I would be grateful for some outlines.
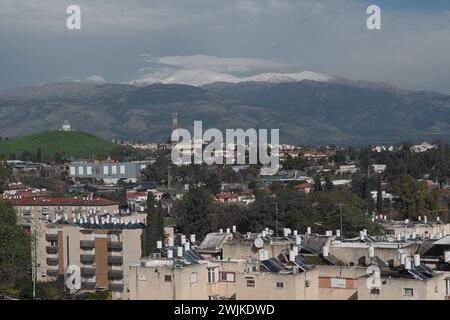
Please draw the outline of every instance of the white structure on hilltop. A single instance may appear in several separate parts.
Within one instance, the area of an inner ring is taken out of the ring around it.
[[[62,126],[62,130],[65,131],[71,131],[71,126],[68,120],[65,120]]]

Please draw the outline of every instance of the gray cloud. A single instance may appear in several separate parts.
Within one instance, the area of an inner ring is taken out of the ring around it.
[[[438,90],[450,93],[450,16],[449,12],[400,10],[382,6],[382,31],[370,31],[365,28],[367,2],[359,0],[322,1],[308,0],[174,0],[170,1],[140,0],[130,1],[108,0],[48,0],[44,3],[32,0],[0,0],[0,60],[0,88],[59,80],[66,74],[82,79],[91,74],[101,74],[110,81],[122,82],[136,78],[140,70],[148,68],[162,72],[163,68],[191,68],[233,73],[269,71],[292,72],[307,70],[356,79],[390,82],[405,88]],[[66,6],[77,3],[82,8],[82,30],[72,31],[65,30]],[[143,58],[142,53],[150,55]]]

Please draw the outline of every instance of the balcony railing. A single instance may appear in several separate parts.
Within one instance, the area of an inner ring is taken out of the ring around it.
[[[81,284],[81,288],[84,290],[95,290],[96,286],[96,282],[94,281],[90,282],[92,281],[82,281]]]
[[[47,269],[46,274],[48,275],[46,276],[53,277],[58,277],[59,273],[59,270],[57,269]]]
[[[95,276],[96,274],[96,269],[93,267],[82,267],[81,270],[81,276],[83,277],[90,278]]]
[[[56,246],[47,246],[46,249],[46,253],[49,254],[57,254],[58,252],[58,247]]]
[[[95,262],[95,255],[91,254],[84,254],[80,255],[80,262],[84,264],[91,264]]]
[[[122,265],[123,263],[123,257],[121,256],[108,256],[108,264],[111,265]]]
[[[47,257],[46,259],[47,265],[54,266],[59,264],[59,258],[57,257]]]
[[[58,235],[56,234],[46,234],[46,241],[57,241],[58,237]]]
[[[124,284],[120,283],[110,283],[108,284],[108,288],[110,291],[117,292],[122,292],[124,288]]]
[[[95,246],[95,241],[93,240],[80,240],[80,248],[83,249],[93,249]]]
[[[109,241],[107,247],[109,251],[121,251],[123,247],[122,243],[118,241],[111,241],[110,243]]]
[[[121,270],[109,270],[108,273],[108,279],[122,279],[123,277],[123,271]]]

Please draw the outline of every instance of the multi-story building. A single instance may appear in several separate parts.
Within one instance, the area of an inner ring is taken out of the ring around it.
[[[18,222],[28,227],[31,220],[40,218],[50,220],[54,220],[59,216],[66,216],[71,218],[77,215],[86,215],[91,214],[104,215],[117,213],[119,209],[119,202],[97,197],[27,197],[25,198],[19,195],[4,195],[0,199],[0,203],[7,203],[12,205],[18,214]]]
[[[116,183],[120,180],[128,182],[137,182],[140,178],[141,170],[145,168],[145,164],[138,161],[130,162],[116,162],[109,159],[107,161],[101,162],[97,162],[79,161],[70,163],[69,168],[69,176],[75,179],[87,178],[103,180],[106,183]]]
[[[136,221],[121,223],[119,219],[113,223],[109,219],[100,223],[96,217],[93,224],[84,222],[75,224],[67,221],[54,223],[49,223],[45,221],[33,221],[32,225],[33,245],[33,253],[35,265],[34,272],[38,281],[54,281],[59,277],[63,277],[68,267],[74,265],[79,267],[81,272],[81,291],[106,290],[111,291],[113,299],[129,299],[129,266],[137,263],[141,256],[141,239],[143,223]]]

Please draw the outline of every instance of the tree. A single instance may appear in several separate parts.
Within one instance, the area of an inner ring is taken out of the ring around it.
[[[153,253],[157,251],[156,243],[159,239],[158,232],[158,228],[157,209],[155,209],[156,203],[153,193],[149,192],[147,196],[147,214],[146,225],[144,231],[143,247],[143,252],[144,256],[148,256]]]
[[[382,178],[378,177],[377,192],[377,201],[376,205],[378,214],[382,214],[383,212],[383,205],[382,188],[381,179]]]
[[[320,176],[321,175],[317,174],[316,175],[314,179],[314,188],[315,192],[319,192],[322,191],[322,186]]]
[[[220,193],[221,187],[221,183],[219,175],[215,172],[211,172],[206,178],[205,185],[211,193],[215,195],[219,193]]]
[[[211,232],[211,221],[210,216],[213,215],[218,214],[218,209],[211,195],[205,187],[200,187],[192,186],[184,196],[183,199],[175,203],[175,214],[178,226],[179,226],[184,234],[195,234],[200,238]]]
[[[21,226],[17,225],[17,216],[15,211],[10,205],[1,205],[0,208],[0,284],[10,284],[15,281],[18,274],[24,274],[30,266],[31,262],[31,240],[29,235],[23,230]]]
[[[334,185],[329,175],[326,175],[325,178],[325,191],[332,191],[334,189]]]

